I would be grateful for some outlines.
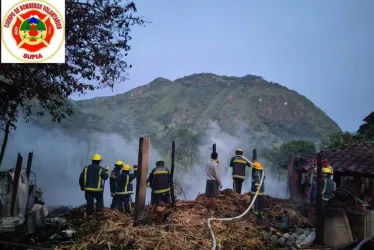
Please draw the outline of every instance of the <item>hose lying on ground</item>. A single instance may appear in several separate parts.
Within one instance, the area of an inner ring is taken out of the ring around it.
[[[374,238],[374,235],[372,235],[368,237],[360,242],[353,250],[360,250],[362,246],[368,242],[372,239]]]
[[[248,208],[241,214],[235,217],[229,218],[208,218],[207,223],[209,228],[213,243],[212,250],[216,250],[216,239],[213,231],[210,222],[214,220],[221,221],[229,221],[237,219],[239,219],[248,213],[249,211],[252,207],[260,191],[260,189],[259,188],[255,194],[255,195]],[[263,181],[265,174],[264,176],[264,172],[262,169],[262,174],[260,182],[260,188],[262,185]],[[243,156],[241,156],[244,160],[248,161],[252,166],[254,164]]]

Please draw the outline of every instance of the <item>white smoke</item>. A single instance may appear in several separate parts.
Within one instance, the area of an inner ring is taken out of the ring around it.
[[[29,124],[19,123],[16,131],[12,131],[6,150],[4,159],[0,170],[3,171],[15,167],[18,153],[23,156],[23,168],[26,167],[28,152],[34,151],[32,170],[36,177],[36,183],[43,191],[43,197],[47,204],[52,205],[68,205],[77,206],[85,203],[84,194],[80,189],[79,184],[79,176],[83,168],[90,164],[92,155],[98,153],[103,157],[102,166],[109,166],[112,170],[116,161],[120,160],[131,165],[137,163],[138,153],[138,140],[127,140],[117,134],[107,134],[96,132],[91,134],[89,140],[80,139],[75,135],[68,135],[64,132],[53,128],[47,129],[39,127]],[[110,206],[111,198],[109,188],[109,179],[105,183],[104,200],[106,206]],[[150,153],[150,168],[155,165],[155,162],[159,155],[155,149],[151,148]],[[148,190],[147,197],[147,203],[150,196],[150,190]],[[133,187],[136,188],[136,180]]]
[[[251,161],[252,158],[252,149],[257,146],[249,144],[251,136],[246,134],[233,136],[223,132],[221,130],[217,124],[212,122],[210,128],[208,129],[203,137],[204,145],[199,147],[201,158],[191,172],[183,175],[180,182],[183,183],[187,200],[195,199],[198,194],[205,192],[206,178],[205,165],[210,159],[210,155],[212,151],[213,144],[215,143],[217,152],[219,155],[219,166],[223,189],[233,188],[232,172],[232,168],[229,166],[231,158],[235,155],[235,150],[238,148],[246,148],[251,150],[244,150],[244,156]],[[258,159],[263,165],[266,177],[265,182],[265,193],[273,197],[286,198],[287,196],[287,185],[285,175],[281,173],[279,179],[279,174],[278,167],[272,165],[261,156],[261,152],[258,151]],[[251,188],[251,169],[247,167],[246,174],[246,180],[243,182],[242,193],[249,192]]]
[[[26,167],[28,152],[34,151],[32,170],[36,176],[37,185],[43,190],[46,203],[50,205],[68,205],[77,206],[85,203],[84,194],[80,189],[78,180],[83,167],[89,165],[93,154],[98,153],[103,156],[102,166],[108,165],[112,170],[115,162],[120,160],[131,165],[137,163],[139,139],[128,140],[117,134],[106,134],[92,131],[88,139],[77,135],[68,135],[63,131],[53,128],[42,128],[31,124],[19,123],[16,131],[12,131],[6,150],[5,157],[1,166],[1,172],[15,167],[18,151],[23,157],[23,167]],[[204,144],[199,147],[201,158],[190,172],[185,172],[178,164],[175,170],[176,182],[181,185],[185,192],[187,199],[195,199],[198,194],[205,192],[206,177],[205,170],[205,163],[210,160],[210,155],[212,151],[212,144],[216,143],[217,150],[220,162],[219,167],[224,189],[232,187],[231,169],[229,165],[230,159],[234,156],[236,148],[243,148],[245,158],[252,159],[252,150],[256,146],[249,144],[251,136],[247,134],[240,134],[233,136],[222,132],[217,124],[213,123],[201,138]],[[264,167],[266,176],[265,183],[265,193],[275,197],[286,197],[286,184],[284,176],[279,183],[277,170],[262,158],[261,152],[258,152],[258,158]],[[159,152],[151,145],[148,174],[155,166],[155,162],[160,158]],[[243,185],[242,193],[250,191],[251,179],[251,170],[247,167],[247,177]],[[111,198],[109,188],[109,179],[105,183],[104,201],[106,206],[110,206]],[[150,202],[150,191],[148,187],[146,203]],[[137,185],[134,181],[134,190]]]

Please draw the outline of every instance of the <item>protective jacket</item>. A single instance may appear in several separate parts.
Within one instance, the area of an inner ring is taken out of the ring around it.
[[[86,166],[83,170],[80,176],[79,181],[80,186],[83,190],[91,192],[102,192],[103,190],[103,180],[109,179],[108,178],[108,173],[106,169],[98,165],[92,164],[93,165]]]
[[[336,183],[330,178],[332,177],[325,177],[324,180],[324,184],[322,192],[322,199],[325,201],[327,201],[333,198],[333,191],[336,190]]]
[[[134,169],[134,173],[132,174],[128,172],[130,171],[122,171],[122,172],[117,179],[116,183],[116,187],[115,194],[118,195],[129,195],[133,194],[133,186],[132,182],[137,176],[137,170]]]
[[[121,175],[121,171],[120,168],[115,167],[111,172],[110,177],[110,191],[112,196],[114,196],[116,191],[116,184],[117,178]]]
[[[230,162],[230,167],[234,168],[233,169],[232,173],[232,177],[235,179],[245,179],[246,166],[251,167],[250,163],[241,157],[237,155],[233,157]]]
[[[166,193],[170,191],[171,177],[167,168],[163,166],[159,166],[159,167],[154,168],[150,174],[148,179],[147,182],[149,182],[152,189],[152,192],[156,194]]]
[[[257,188],[260,184],[262,174],[262,170],[258,170],[254,168],[252,168],[252,178],[251,193],[254,194],[257,192]],[[260,191],[258,195],[264,195],[265,179],[265,175],[264,177],[264,182],[263,180],[262,184],[260,188]]]

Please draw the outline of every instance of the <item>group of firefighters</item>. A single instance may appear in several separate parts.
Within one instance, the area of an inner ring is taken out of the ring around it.
[[[115,162],[113,171],[109,174],[109,166],[101,167],[100,164],[103,158],[98,154],[93,154],[91,165],[84,167],[79,179],[79,183],[81,190],[85,192],[85,197],[87,204],[86,213],[91,216],[94,212],[94,204],[96,199],[96,212],[102,212],[103,206],[103,194],[105,182],[109,177],[110,183],[110,191],[112,198],[111,208],[131,214],[132,206],[133,180],[137,178],[138,165],[134,164],[133,168],[134,172],[130,174],[132,167],[120,161]],[[263,172],[263,166],[259,161],[255,160],[251,162],[247,161],[243,154],[243,149],[237,149],[229,164],[232,169],[233,186],[233,190],[237,193],[241,194],[243,184],[246,174],[246,167],[252,167],[252,175],[251,194],[252,198],[258,191],[258,196],[254,203],[253,212],[261,216],[264,209],[264,193],[265,187],[264,180],[261,185],[261,179]],[[157,207],[162,201],[167,204],[171,202],[170,192],[172,183],[171,176],[168,169],[165,167],[163,159],[156,162],[156,166],[151,172],[147,180],[147,186],[152,188],[151,203]],[[214,198],[219,196],[219,190],[222,189],[222,182],[220,176],[218,154],[216,151],[211,154],[211,159],[206,165],[206,172],[207,178],[205,194],[206,196]],[[332,178],[333,171],[328,162],[324,161],[323,176],[324,183],[322,193],[323,200],[327,202],[332,197],[336,187],[335,183]],[[315,185],[312,183],[312,189],[311,200],[316,194]]]
[[[254,204],[253,211],[255,214],[262,215],[264,207],[264,195],[265,187],[264,180],[260,186],[260,184],[263,170],[263,166],[259,161],[255,160],[252,162],[247,161],[243,156],[243,149],[236,149],[235,154],[236,155],[231,158],[229,166],[232,168],[233,190],[237,193],[241,194],[242,189],[242,185],[245,179],[246,173],[246,167],[252,167],[252,176],[251,193],[252,199],[258,190],[259,192]],[[218,153],[214,152],[211,155],[211,161],[207,163],[206,168],[207,180],[205,194],[209,197],[215,198],[219,196],[219,191],[222,187],[222,182],[220,176],[219,170],[219,166]]]
[[[93,155],[91,165],[84,167],[79,179],[79,183],[81,190],[85,192],[85,198],[87,203],[86,214],[91,216],[94,212],[94,205],[96,199],[96,212],[101,213],[104,206],[103,203],[103,194],[105,182],[109,177],[110,183],[110,191],[112,198],[111,208],[128,213],[131,213],[132,207],[132,202],[131,195],[134,193],[132,180],[136,179],[138,167],[135,163],[133,173],[130,173],[132,168],[130,165],[126,164],[121,161],[117,161],[114,165],[114,168],[109,175],[109,166],[101,167],[100,164],[103,158],[98,154]],[[152,192],[151,203],[157,205],[161,202],[170,203],[170,185],[171,181],[169,171],[164,165],[164,161],[156,161],[156,167],[151,172],[147,181],[147,186],[152,188]]]

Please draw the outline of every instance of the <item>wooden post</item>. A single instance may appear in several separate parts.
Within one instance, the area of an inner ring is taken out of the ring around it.
[[[317,215],[316,220],[317,218],[316,233],[316,243],[320,245],[324,244],[323,243],[324,227],[324,220],[322,198],[322,194],[321,190],[322,190],[321,186],[322,168],[322,156],[320,151],[317,156],[317,177],[316,184],[317,192],[316,201],[316,211]]]
[[[290,153],[289,156],[288,163],[287,182],[288,196],[290,199],[293,195],[293,182],[294,164],[294,153]]]
[[[252,160],[252,161],[256,161],[257,159],[257,149],[253,149]]]
[[[213,144],[213,153],[217,152],[216,149],[216,144]]]
[[[28,157],[26,172],[26,175],[29,180],[32,165],[33,157],[33,152],[29,152]]]
[[[20,176],[22,168],[22,163],[23,157],[19,153],[17,157],[17,162],[14,171],[14,173],[12,185],[12,193],[10,211],[10,215],[12,218],[15,214],[15,210],[17,198],[18,188]]]
[[[172,145],[171,160],[171,194],[172,204],[173,208],[175,205],[175,201],[174,186],[174,180],[173,182],[175,163],[175,143],[176,142],[172,141]]]
[[[134,213],[134,220],[136,221],[141,220],[144,214],[146,195],[146,188],[147,188],[146,184],[148,172],[149,158],[149,154],[150,138],[146,137],[142,137],[139,141],[138,167],[138,174],[136,190],[135,204]]]

